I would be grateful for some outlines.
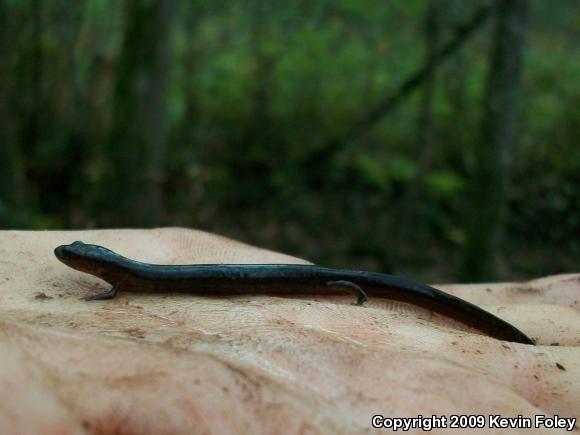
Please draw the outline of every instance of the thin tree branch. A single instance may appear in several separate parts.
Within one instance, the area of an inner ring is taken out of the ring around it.
[[[439,66],[466,43],[479,27],[483,25],[490,14],[492,6],[486,5],[479,8],[465,24],[457,26],[454,37],[436,51],[433,56],[406,79],[396,91],[379,101],[360,117],[359,121],[355,123],[352,127],[338,137],[332,139],[315,152],[313,158],[318,161],[322,155],[327,156],[332,153],[343,144],[354,139],[396,108],[409,94],[420,86],[432,73]]]

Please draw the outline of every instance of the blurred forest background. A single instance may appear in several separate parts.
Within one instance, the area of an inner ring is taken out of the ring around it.
[[[305,258],[321,264],[405,274],[431,282],[532,278],[558,272],[580,271],[580,2],[573,0],[175,0],[0,0],[0,227],[38,229],[179,225],[203,229]]]

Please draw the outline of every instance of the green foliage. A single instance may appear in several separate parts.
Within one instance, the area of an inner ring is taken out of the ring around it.
[[[397,181],[408,181],[415,175],[416,171],[416,166],[413,160],[404,156],[400,155],[394,155],[388,162],[387,166],[387,170],[389,174],[391,179]]]
[[[389,182],[390,180],[389,174],[385,167],[384,163],[368,155],[359,155],[356,159],[356,166],[358,170],[358,174],[363,182],[365,182],[371,187],[381,190],[388,191],[390,186]]]
[[[473,145],[479,138],[489,50],[489,33],[484,31],[438,70],[432,108],[432,129],[426,150],[418,139],[422,88],[362,134],[347,141],[336,151],[311,162],[310,158],[357,123],[367,109],[394,92],[423,59],[426,44],[422,31],[427,0],[363,0],[215,1],[179,1],[179,13],[172,29],[174,58],[167,68],[170,80],[165,117],[168,127],[164,189],[165,197],[164,224],[200,227],[321,262],[412,273],[423,279],[453,279],[452,269],[462,238],[462,227],[474,165]],[[126,9],[113,0],[42,1],[37,23],[31,2],[4,0],[13,37],[6,53],[1,86],[10,90],[11,117],[0,112],[5,124],[14,128],[14,141],[24,161],[20,170],[27,182],[26,201],[22,208],[0,201],[0,220],[5,227],[83,227],[103,225],[107,210],[95,205],[110,202],[112,188],[105,177],[112,164],[104,155],[113,122],[115,84],[122,71],[121,47]],[[511,166],[513,181],[508,191],[510,214],[504,249],[510,278],[540,270],[546,273],[577,269],[580,247],[572,235],[580,234],[578,202],[580,163],[580,58],[577,54],[580,3],[564,0],[556,8],[550,0],[534,0],[524,74],[522,135]],[[481,1],[442,0],[441,41],[453,36],[455,26],[465,21]],[[527,249],[545,250],[528,264]],[[544,255],[555,245],[561,250],[561,256]],[[132,144],[113,144],[126,151]],[[399,241],[392,235],[413,234]]]
[[[432,171],[426,178],[428,188],[431,194],[441,199],[452,198],[461,194],[465,186],[465,180],[456,173],[448,171]]]

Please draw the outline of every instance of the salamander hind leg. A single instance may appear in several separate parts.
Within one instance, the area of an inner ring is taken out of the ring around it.
[[[120,287],[120,285],[116,285],[107,290],[107,291],[83,298],[85,301],[102,300],[107,300],[112,299],[116,296],[119,291]]]
[[[327,282],[327,286],[338,287],[345,287],[351,290],[354,290],[357,295],[357,301],[354,305],[362,305],[369,299],[366,293],[361,287],[354,283],[350,281],[344,280],[337,280],[335,281],[331,281]]]

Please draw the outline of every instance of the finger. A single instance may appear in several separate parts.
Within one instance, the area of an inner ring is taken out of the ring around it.
[[[510,283],[466,285],[441,285],[436,287],[477,304],[499,305],[516,303],[521,304],[555,304],[580,310],[580,274],[568,274],[566,275],[557,275],[520,283]]]
[[[580,312],[570,308],[557,305],[541,304],[511,304],[513,305],[493,306],[484,306],[485,309],[509,322],[523,331],[529,336],[533,338],[536,343],[541,345],[566,346],[580,346]]]
[[[46,381],[49,377],[42,365],[37,364],[30,355],[21,350],[19,346],[7,340],[5,336],[0,336],[0,401],[0,433],[37,434],[43,433],[66,434],[86,434],[82,420],[73,414],[61,401]]]
[[[49,301],[53,306],[58,300],[98,294],[110,288],[97,278],[73,270],[58,263],[52,255],[52,248],[58,244],[81,238],[93,243],[99,243],[118,248],[121,252],[137,251],[133,257],[151,261],[180,262],[189,256],[190,261],[221,261],[227,258],[231,261],[258,261],[262,262],[297,261],[291,257],[285,259],[283,255],[265,251],[205,233],[177,228],[150,230],[111,230],[76,232],[48,232],[32,234],[28,232],[6,232],[1,248],[7,273],[4,281],[0,285],[10,291],[1,293],[5,296],[13,292],[6,302],[9,306],[17,301],[21,307],[26,308],[32,300],[38,306]],[[564,345],[577,345],[577,317],[568,311],[551,318],[554,310],[531,308],[525,310],[512,305],[494,308],[490,307],[491,311],[538,339],[540,343],[560,343]],[[385,304],[384,308],[416,313],[421,311],[411,306],[390,301],[373,299],[370,306]],[[543,286],[553,293],[562,280],[540,280]],[[566,279],[563,285],[573,285],[574,280]],[[508,294],[512,286],[504,286],[504,294]],[[456,293],[461,293],[465,287],[456,287]],[[329,302],[341,299],[322,297]],[[16,257],[10,248],[18,249]],[[29,315],[37,316],[35,312],[28,311]],[[549,319],[558,319],[563,322],[554,322]],[[442,323],[453,323],[447,319]],[[461,330],[461,325],[455,325]],[[471,296],[477,295],[472,291]]]
[[[480,335],[463,333],[409,320],[403,320],[400,315],[378,311],[370,311],[371,328],[368,327],[368,318],[355,325],[352,314],[343,316],[341,325],[339,313],[347,308],[335,310],[329,307],[326,318],[316,317],[316,324],[323,331],[330,331],[337,337],[343,337],[351,342],[355,342],[378,353],[383,349],[388,353],[396,350],[419,354],[437,360],[442,358],[481,373],[485,373],[490,382],[502,384],[544,412],[557,413],[573,417],[580,417],[577,405],[580,399],[580,348],[567,347],[531,346],[504,342]],[[296,318],[289,318],[293,325],[299,324]],[[310,319],[303,315],[302,320],[306,323]],[[413,364],[413,357],[409,357],[409,363]]]
[[[201,231],[182,228],[163,228],[150,231],[163,245],[172,251],[171,262],[175,264],[180,262],[193,264],[201,262],[206,263],[284,263],[290,264],[307,262],[298,258],[268,250],[259,248],[230,239]]]
[[[532,351],[536,357],[534,364],[531,370],[537,373],[538,379],[542,384],[539,391],[537,403],[539,407],[548,410],[551,414],[569,415],[577,418],[576,430],[580,430],[580,410],[577,406],[580,402],[580,353],[578,347],[540,347]],[[558,400],[564,396],[566,400]]]
[[[65,405],[76,415],[103,433],[125,431],[140,433],[184,433],[207,430],[232,433],[243,426],[250,433],[272,432],[274,424],[297,432],[306,427],[313,432],[336,433],[367,433],[372,415],[380,411],[392,415],[417,415],[425,411],[440,414],[484,412],[493,414],[530,416],[542,412],[508,383],[498,381],[495,375],[463,364],[425,348],[424,344],[430,340],[433,344],[443,341],[425,337],[417,350],[405,337],[395,334],[378,346],[368,347],[325,330],[301,328],[284,322],[271,324],[268,330],[258,329],[241,341],[222,338],[204,344],[191,341],[143,344],[112,338],[99,338],[78,334],[17,327],[3,323],[0,332],[25,341],[31,355],[51,372],[55,389]],[[483,337],[484,341],[502,343]]]

